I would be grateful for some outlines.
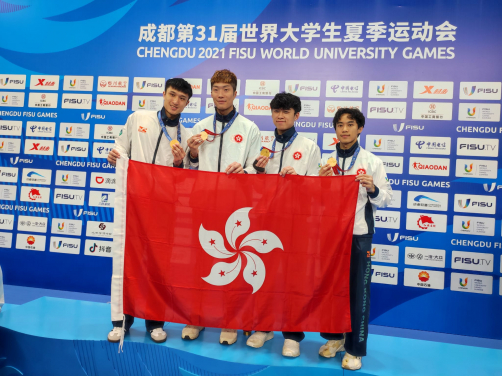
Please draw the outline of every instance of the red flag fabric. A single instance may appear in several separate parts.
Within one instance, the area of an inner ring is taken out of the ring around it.
[[[353,176],[319,177],[230,174],[186,170],[131,161],[128,165],[123,295],[124,312],[133,316],[147,319],[229,329],[334,332],[350,332],[349,283],[350,253],[358,186]]]

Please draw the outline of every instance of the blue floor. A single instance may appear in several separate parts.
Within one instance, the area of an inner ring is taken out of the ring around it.
[[[185,341],[181,339],[182,324],[166,324],[167,340],[163,345],[154,344],[144,330],[144,322],[138,318],[126,339],[123,354],[116,355],[117,344],[106,343],[106,335],[110,328],[110,309],[108,296],[62,292],[39,289],[30,289],[13,286],[5,286],[6,305],[0,314],[0,327],[8,332],[7,336],[21,336],[18,343],[29,342],[30,338],[46,339],[47,344],[36,345],[40,348],[53,346],[61,351],[62,344],[71,343],[73,354],[77,354],[79,366],[86,370],[83,375],[102,375],[96,369],[114,366],[113,375],[156,375],[151,369],[142,373],[131,373],[125,369],[118,374],[119,362],[127,357],[145,357],[138,363],[147,368],[155,367],[146,361],[153,351],[167,350],[178,368],[167,374],[192,375],[255,374],[260,376],[271,375],[345,374],[341,368],[341,356],[327,360],[319,356],[317,351],[324,342],[317,333],[308,333],[301,345],[301,356],[292,360],[281,355],[283,341],[281,333],[275,333],[275,338],[260,349],[254,349],[245,345],[246,338],[240,331],[237,343],[231,346],[223,346],[218,343],[219,330],[207,328],[196,341]],[[502,375],[502,341],[491,340],[410,330],[371,326],[368,347],[368,356],[363,359],[363,368],[356,373],[366,375]],[[109,358],[99,360],[99,354],[107,352]],[[148,348],[148,354],[142,354],[140,347]],[[230,370],[238,370],[241,364],[242,370],[238,373]],[[86,367],[95,369],[93,374]]]

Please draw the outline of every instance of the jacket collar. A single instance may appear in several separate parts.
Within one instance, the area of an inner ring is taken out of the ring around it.
[[[359,145],[357,139],[356,142],[348,149],[341,149],[340,144],[341,143],[336,144],[336,147],[337,155],[342,158],[347,158],[352,156]]]
[[[162,107],[161,113],[161,117],[164,124],[165,125],[171,127],[176,127],[179,123],[180,115],[179,115],[174,119],[170,119],[167,115],[166,111],[164,107]]]
[[[223,123],[229,123],[235,114],[236,112],[236,110],[234,106],[233,109],[230,113],[226,115],[222,115],[217,112],[215,108],[215,112],[216,116],[216,121]]]
[[[276,140],[281,143],[287,143],[296,132],[296,130],[294,126],[290,128],[285,132],[281,135],[278,134],[277,127],[274,132]]]

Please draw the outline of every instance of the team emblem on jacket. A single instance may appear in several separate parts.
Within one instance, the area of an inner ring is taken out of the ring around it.
[[[359,169],[358,169],[356,174],[359,175],[366,174],[366,170],[362,168],[361,168]]]
[[[138,132],[141,133],[145,133],[147,132],[147,128],[140,126],[138,128]]]
[[[238,143],[241,143],[243,140],[243,136],[239,134],[238,134],[234,136],[234,141]]]
[[[293,158],[296,160],[300,160],[302,157],[302,156],[301,152],[298,151],[293,154]]]

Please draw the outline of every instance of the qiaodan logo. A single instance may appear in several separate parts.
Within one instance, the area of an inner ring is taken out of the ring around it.
[[[472,113],[470,108],[467,108],[467,114],[472,117],[473,116],[474,116],[476,111],[476,107],[473,107],[472,111]]]
[[[465,95],[470,96],[474,94],[476,87],[477,86],[472,86],[470,91],[469,93],[469,89],[468,87],[464,87],[463,90]]]
[[[378,86],[377,87],[377,92],[381,94],[382,93],[384,93],[385,89],[385,85],[380,86],[382,87]]]
[[[469,167],[467,166],[469,165],[465,164],[465,172],[469,172],[468,173],[472,172],[473,166],[472,162]]]
[[[462,221],[462,228],[467,230],[468,228],[469,230],[470,224],[470,220],[466,221],[468,222]]]
[[[216,263],[212,268],[210,274],[202,279],[208,283],[217,286],[227,285],[234,281],[239,274],[242,266],[242,253],[246,258],[247,262],[243,272],[244,280],[253,287],[253,294],[259,290],[265,281],[266,269],[262,260],[257,254],[247,251],[241,251],[242,248],[248,246],[260,253],[268,253],[277,248],[283,250],[283,246],[279,238],[271,232],[267,231],[257,231],[248,235],[237,245],[236,241],[238,237],[246,233],[250,227],[250,222],[248,214],[252,208],[248,207],[239,209],[232,214],[228,219],[225,226],[225,233],[228,242],[234,251],[229,251],[225,248],[223,236],[217,232],[204,229],[202,223],[199,229],[199,240],[202,247],[207,254],[218,259],[222,259],[231,258],[237,256],[234,262],[229,263],[221,262]]]
[[[374,140],[374,146],[376,147],[380,147],[382,142],[382,139],[379,139],[377,143],[377,140]]]
[[[465,278],[464,282],[463,280],[462,282],[462,278],[460,278],[459,281],[460,286],[464,287],[467,286],[468,278]]]
[[[146,100],[144,98],[143,100],[139,100],[139,107],[143,108],[145,105]]]

